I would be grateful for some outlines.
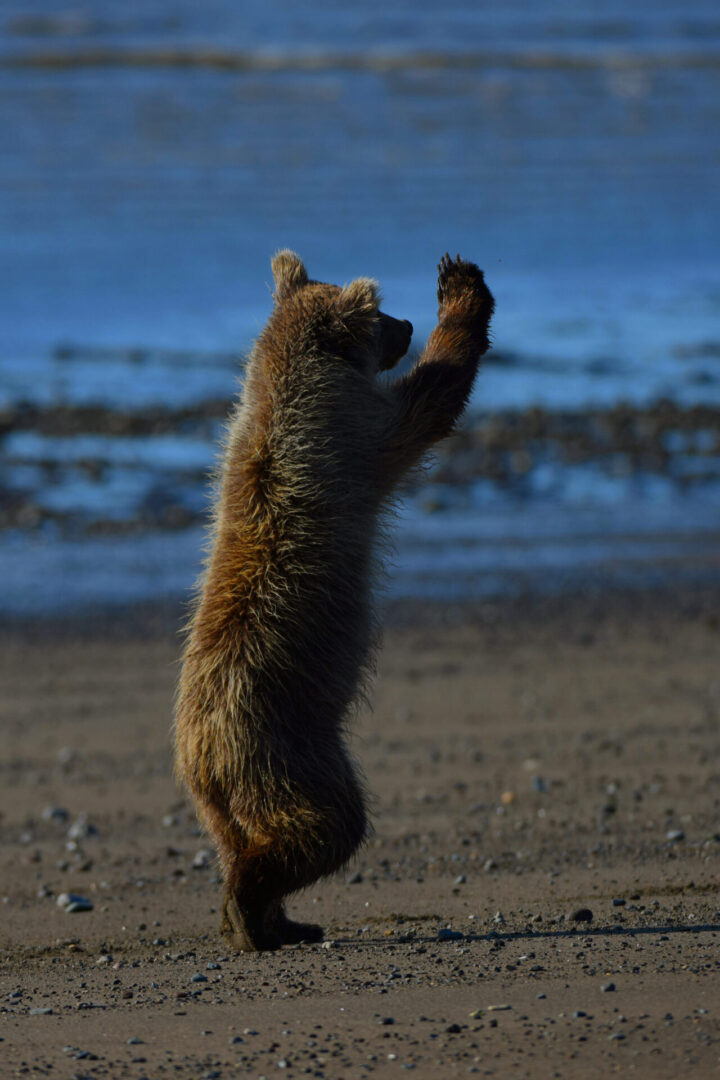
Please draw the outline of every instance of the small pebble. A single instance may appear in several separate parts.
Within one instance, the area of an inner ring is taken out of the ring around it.
[[[602,984],[600,988],[601,992],[613,992],[617,989],[613,982],[607,982],[609,983]]]
[[[594,916],[592,910],[588,908],[579,908],[572,913],[571,920],[575,922],[592,922]]]
[[[493,917],[492,920],[493,923],[499,925],[504,925],[506,921],[504,915],[498,910]]]
[[[508,1004],[501,1004],[497,1005],[487,1005],[487,1011],[491,1012],[504,1011],[508,1011],[512,1009],[512,1006]]]
[[[516,796],[515,792],[509,790],[505,791],[501,795],[500,800],[503,805],[508,805],[512,804],[516,800]]]
[[[454,884],[457,885],[461,885],[466,883],[467,881],[466,875],[461,874],[455,879]]]
[[[572,1013],[572,1017],[576,1019],[583,1018],[587,1016],[586,1012],[582,1010],[577,1010]]]
[[[133,1036],[127,1039],[127,1045],[139,1045],[143,1043],[143,1040],[135,1036]]]
[[[69,893],[61,893],[58,897],[56,902],[58,906],[64,909],[67,913],[71,913],[89,911],[93,911],[93,905],[90,900],[77,894]]]
[[[191,977],[190,982],[195,983],[208,982],[208,977],[200,973],[196,973]]]
[[[454,1034],[461,1033],[462,1029],[460,1025],[456,1023],[453,1023],[446,1027],[446,1032]]]
[[[613,907],[622,907],[626,905],[626,900],[623,898],[613,898],[612,903]]]
[[[96,965],[104,965],[112,963],[114,958],[111,954],[102,954],[96,961]]]
[[[37,1008],[33,1008],[29,1010],[29,1015],[49,1015],[53,1013],[53,1009],[48,1007],[41,1007]]]
[[[363,874],[359,871],[354,871],[348,875],[346,879],[346,883],[350,885],[354,884],[358,884],[363,882]]]
[[[98,835],[98,830],[94,825],[89,822],[87,814],[84,813],[79,815],[75,822],[71,825],[67,833],[67,837],[69,841],[76,841],[93,836]]]
[[[538,993],[535,997],[539,1000],[546,999],[547,995],[544,993]]]
[[[381,1026],[387,1026],[394,1025],[395,1021],[393,1017],[382,1017],[378,1021]]]
[[[69,814],[65,808],[49,806],[43,810],[42,815],[43,820],[62,823],[68,820]]]
[[[685,839],[685,831],[678,829],[668,831],[666,835],[666,839],[670,842],[677,842],[681,841]]]
[[[216,962],[211,961],[206,964],[206,970],[220,970],[220,964]]]
[[[449,928],[442,928],[438,930],[437,937],[437,941],[447,941],[462,940],[464,937],[463,933]]]
[[[540,776],[535,776],[532,780],[532,786],[535,791],[541,793],[547,793],[548,788],[546,781]]]
[[[199,850],[194,857],[192,863],[192,867],[195,869],[203,869],[209,866],[213,857],[212,852],[206,849]]]

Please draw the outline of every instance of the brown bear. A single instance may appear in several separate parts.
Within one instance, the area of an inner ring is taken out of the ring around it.
[[[409,347],[413,326],[380,312],[377,283],[362,277],[343,288],[310,280],[301,259],[288,250],[273,258],[274,309],[252,352],[241,397],[229,425],[207,565],[188,630],[175,719],[177,772],[192,794],[201,819],[218,848],[224,884],[222,928],[239,950],[271,949],[284,943],[322,939],[321,927],[290,922],[284,911],[284,898],[343,867],[364,840],[368,828],[363,787],[345,744],[345,725],[369,670],[376,636],[371,594],[382,513],[399,481],[436,441],[450,434],[468,399],[480,358],[488,348],[488,329],[494,303],[480,270],[471,262],[445,256],[438,267],[438,324],[410,373],[392,382],[377,379],[378,373],[395,365]]]

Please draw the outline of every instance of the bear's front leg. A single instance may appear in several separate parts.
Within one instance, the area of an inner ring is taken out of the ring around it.
[[[382,469],[388,487],[392,487],[407,469],[411,468],[434,443],[450,434],[467,404],[480,359],[489,347],[489,327],[495,302],[485,282],[482,271],[473,263],[445,254],[438,267],[438,322],[413,370],[391,386],[387,429],[381,450]]]

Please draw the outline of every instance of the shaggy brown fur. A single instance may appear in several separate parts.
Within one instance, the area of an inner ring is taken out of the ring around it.
[[[285,250],[274,258],[275,308],[251,355],[242,397],[230,423],[208,565],[190,626],[179,689],[175,728],[177,768],[219,850],[225,889],[223,928],[239,949],[269,949],[291,941],[321,939],[321,928],[291,922],[284,913],[283,898],[342,867],[367,836],[364,790],[344,744],[344,726],[370,664],[374,635],[370,593],[379,517],[398,482],[434,442],[449,434],[467,402],[480,356],[486,351],[493,300],[476,265],[446,256],[439,265],[439,321],[413,371],[388,386],[377,380],[377,372],[393,366],[409,347],[412,325],[379,312],[377,285],[361,278],[344,288],[310,281],[300,258]]]

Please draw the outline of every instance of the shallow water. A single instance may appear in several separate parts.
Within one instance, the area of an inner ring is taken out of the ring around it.
[[[98,1],[69,8],[44,0],[8,0],[0,17],[0,199],[0,411],[15,418],[0,430],[2,506],[26,508],[5,516],[0,549],[17,580],[39,574],[48,549],[60,596],[80,596],[72,546],[90,542],[88,530],[127,525],[132,535],[92,540],[125,548],[111,589],[98,560],[96,599],[135,595],[129,569],[144,529],[165,534],[173,591],[192,579],[185,543],[202,510],[223,409],[211,408],[208,422],[182,421],[182,412],[229,400],[236,388],[237,357],[246,351],[269,311],[269,253],[286,244],[301,252],[314,276],[339,282],[366,273],[382,281],[387,311],[411,319],[420,344],[434,321],[435,263],[444,250],[459,251],[483,265],[498,302],[494,345],[472,403],[476,413],[521,412],[532,406],[591,414],[625,401],[645,410],[659,400],[720,408],[720,277],[717,166],[720,156],[720,20],[714,2],[610,3],[506,3],[405,3],[381,6],[197,3],[121,5]],[[566,548],[578,515],[600,508],[594,536],[604,544],[610,516],[635,535],[637,522],[655,521],[657,538],[678,518],[695,521],[704,552],[717,526],[719,448],[712,429],[707,449],[690,448],[690,483],[681,483],[684,447],[671,445],[672,466],[624,471],[605,459],[574,463],[539,451],[525,482],[473,488],[468,479],[412,496],[399,536],[397,588],[507,587],[502,553],[488,568],[488,514],[512,546],[515,511],[540,532],[547,513],[563,521],[553,558],[574,564]],[[57,436],[16,420],[19,402],[38,410],[103,406],[109,418],[107,432],[79,423]],[[89,442],[114,432],[112,419],[160,408],[173,412],[171,427]],[[475,573],[458,569],[450,520],[459,507],[475,538]],[[522,581],[546,579],[549,538],[525,548]],[[449,531],[421,572],[418,559],[439,516]],[[660,557],[643,529],[647,562]],[[665,569],[682,568],[682,542]]]

